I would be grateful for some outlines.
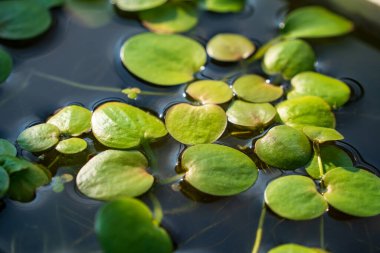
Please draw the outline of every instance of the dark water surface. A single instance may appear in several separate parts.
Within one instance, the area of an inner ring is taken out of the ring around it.
[[[55,24],[48,33],[29,46],[8,47],[15,60],[15,67],[11,76],[0,88],[0,137],[13,141],[24,128],[31,124],[44,121],[57,109],[72,103],[80,103],[91,110],[104,100],[123,100],[161,115],[170,104],[186,100],[183,96],[184,86],[162,88],[143,83],[128,73],[120,63],[119,50],[126,38],[146,30],[135,20],[121,18],[110,8],[99,11],[89,7],[84,14],[66,7],[53,11]],[[282,173],[275,170],[267,171],[261,170],[258,182],[248,191],[233,197],[219,199],[215,201],[195,202],[178,190],[178,185],[158,185],[152,190],[162,204],[165,215],[163,226],[168,230],[177,246],[176,252],[185,253],[250,253],[253,244],[263,201],[263,193],[267,183]],[[54,193],[51,186],[41,187],[35,200],[26,204],[5,200],[0,210],[0,253],[89,253],[101,252],[93,231],[94,216],[101,203],[79,195],[72,182],[66,185],[62,193]],[[380,167],[379,138],[380,120],[380,50],[355,36],[311,41],[317,54],[319,71],[340,78],[350,78],[357,81],[364,90],[364,96],[356,101],[352,101],[337,112],[337,129],[345,135],[345,144],[340,144],[352,154],[357,164],[378,173],[374,167]],[[188,35],[203,43],[218,32],[230,32],[243,34],[260,44],[277,35],[277,27],[282,15],[288,9],[286,1],[274,0],[257,0],[252,2],[243,14],[224,14],[201,13],[200,24]],[[325,244],[328,250],[337,253],[370,253],[380,252],[380,216],[362,219],[345,216],[332,210],[324,215]],[[266,217],[261,252],[266,252],[272,247],[285,243],[296,243],[316,247],[320,246],[320,219],[301,222],[284,220],[269,212]],[[143,90],[173,92],[171,97],[141,97],[136,101],[128,100],[123,94],[109,92],[84,90],[68,86],[37,74],[40,72],[80,83],[118,88],[139,87]],[[159,176],[164,177],[174,176],[177,158],[183,147],[168,136],[162,142],[152,145],[158,157],[161,171]],[[209,62],[199,78],[222,78],[228,73],[237,69],[237,65],[222,66]],[[69,173],[74,174],[81,167],[75,162],[63,159],[57,174]],[[221,143],[251,145],[251,140],[223,137]],[[248,72],[254,71],[258,66],[252,66]],[[356,91],[355,81],[350,81]],[[148,197],[141,197],[149,204]],[[51,162],[47,156],[45,163]]]

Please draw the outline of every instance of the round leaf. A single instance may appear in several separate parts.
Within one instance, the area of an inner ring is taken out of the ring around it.
[[[39,3],[35,1],[29,1],[25,0],[19,1],[9,1],[0,1],[0,38],[4,39],[15,40],[19,40],[30,39],[39,35],[46,31],[50,26],[52,22],[51,16],[47,8]]]
[[[304,133],[311,141],[319,143],[325,143],[323,142],[342,140],[344,139],[343,135],[340,134],[337,130],[330,128],[319,127],[313,126],[306,126],[302,129]]]
[[[39,152],[47,150],[57,144],[59,140],[60,134],[59,130],[56,126],[49,124],[45,123],[43,124],[39,124],[26,129],[18,136],[17,141],[21,148],[30,152]]]
[[[222,33],[215,36],[208,42],[207,47],[207,52],[210,57],[218,61],[225,62],[235,62],[246,59],[253,54],[255,50],[255,46],[249,39],[244,36],[238,34]]]
[[[7,193],[9,186],[9,178],[8,174],[2,166],[0,166],[0,199]]]
[[[1,155],[14,156],[14,158],[17,154],[17,150],[15,146],[11,143],[8,141],[4,139],[0,139],[0,157]]]
[[[245,5],[245,0],[232,0],[234,1],[228,0],[203,0],[204,2],[203,4],[206,10],[221,13],[235,12],[239,12],[243,10]]]
[[[254,130],[258,129],[262,129],[269,125],[274,119],[277,113],[275,108],[271,104],[267,103],[261,103],[255,104],[246,102],[239,100],[235,100],[232,104],[227,111],[228,121],[236,125],[250,129]]]
[[[219,106],[210,104],[201,106],[195,106],[184,103],[183,103],[172,106],[167,112],[165,118],[166,127],[171,136],[178,141],[184,144],[191,145],[198,144],[211,143],[217,140],[223,133],[227,125],[227,119],[225,111]]]
[[[206,63],[206,54],[202,45],[192,39],[179,35],[162,35],[151,33],[144,33],[135,36],[127,40],[121,48],[121,58],[123,63],[130,72],[142,79],[151,83],[165,86],[176,85],[191,81],[194,79],[193,75],[200,70],[202,66]]]
[[[302,132],[288,126],[282,125],[280,126],[276,126],[269,130],[265,136],[256,141],[255,146],[255,152],[261,160],[270,165],[281,169],[292,170],[306,165],[312,155],[310,142]]]
[[[186,92],[189,96],[203,104],[222,104],[227,102],[231,100],[233,96],[233,93],[228,84],[222,81],[206,80],[198,81],[192,83],[187,87]]]
[[[141,11],[154,8],[159,6],[168,1],[166,0],[114,0],[113,2],[115,3],[118,8],[124,11],[131,12]]]
[[[91,130],[91,112],[87,109],[83,107],[75,105],[71,105],[65,107],[59,111],[46,122],[53,125],[59,128],[62,134],[73,136],[78,136],[82,134]]]
[[[254,184],[258,175],[258,171],[254,162],[247,156],[241,152],[230,147],[214,144],[199,144],[186,149],[182,156],[181,163],[182,168],[186,171],[185,180],[200,191],[211,195],[222,196],[228,196],[237,194],[246,190]]]
[[[123,253],[127,252],[140,253],[154,252],[155,253],[169,253],[173,252],[173,246],[170,238],[166,231],[158,226],[152,216],[151,212],[145,204],[136,199],[124,198],[107,203],[100,208],[96,216],[95,227],[95,231],[102,247],[105,253]]]
[[[0,49],[0,84],[6,80],[10,74],[12,70],[13,66],[13,61],[11,57],[6,51],[1,48]],[[0,30],[1,32],[1,28],[0,26]],[[1,20],[1,16],[0,18]]]
[[[349,87],[343,82],[334,78],[327,76],[314,72],[304,72],[295,76],[291,79],[292,89],[287,96],[288,99],[291,99],[303,96],[318,96],[324,99],[331,107],[336,108],[340,107],[346,103],[349,100],[351,91]]]
[[[143,154],[137,151],[125,151],[107,150],[95,156],[82,167],[77,176],[77,185],[79,190],[88,197],[101,200],[110,200],[125,196],[126,197],[132,197],[139,196],[148,191],[151,187],[154,181],[154,177],[146,171],[148,164],[147,160]]]
[[[324,100],[319,97],[311,96],[307,96],[284,101],[277,105],[277,111],[281,121],[290,126],[295,127],[302,129],[305,126],[311,125],[312,126],[318,126],[328,128],[335,128],[335,117],[330,107]]]
[[[81,152],[87,148],[87,143],[85,140],[78,138],[71,138],[59,142],[57,146],[56,145],[56,150],[64,154],[75,154]]]
[[[316,218],[322,215],[327,210],[328,206],[322,195],[317,191],[315,183],[309,177],[294,175],[277,178],[267,186],[264,195],[266,204],[277,214],[282,217],[293,220],[307,220]]]
[[[184,3],[169,2],[156,8],[144,11],[139,13],[139,17],[142,21],[144,26],[150,30],[159,33],[171,33],[184,32],[189,30],[195,26],[198,22],[197,11],[196,6],[192,3],[182,2]]]
[[[164,124],[161,120],[140,109],[130,105],[118,102],[110,102],[102,105],[95,110],[92,117],[92,125],[93,133],[97,140],[107,147],[123,149],[135,147],[139,146],[144,141],[150,142],[162,137],[167,134]]]
[[[342,35],[348,33],[353,30],[353,23],[350,21],[342,17],[337,15],[322,7],[318,6],[309,6],[307,7],[299,8],[291,12],[286,18],[284,26],[281,32],[285,36],[289,38],[315,38],[337,36]]]
[[[283,244],[285,245],[281,245],[270,250],[268,253],[328,253],[325,250],[317,248],[310,248],[295,244]]]
[[[347,214],[355,216],[364,217],[374,216],[380,214],[380,179],[375,175],[365,170],[353,168],[350,170],[339,167],[334,169],[333,169],[326,173],[323,179],[324,185],[327,187],[324,196],[328,203],[337,209]]]
[[[314,66],[316,59],[313,50],[310,45],[305,42],[301,40],[287,40],[278,43],[270,47],[264,56],[262,64],[263,69],[266,73],[270,75],[281,74],[284,78],[288,80],[299,73],[310,70],[314,70]]]
[[[278,87],[267,83],[265,79],[260,76],[256,75],[244,75],[236,80],[233,85],[233,90],[238,97],[249,102],[260,103],[270,102],[274,101],[278,99],[283,95],[283,91],[282,87]]]
[[[352,167],[353,165],[352,159],[350,157],[346,152],[339,148],[333,145],[328,145],[326,146],[320,146],[320,154],[324,170],[325,173],[337,167]],[[312,177],[316,179],[320,179],[320,172],[318,162],[318,158],[316,154],[314,154],[314,157],[306,167],[306,172]]]

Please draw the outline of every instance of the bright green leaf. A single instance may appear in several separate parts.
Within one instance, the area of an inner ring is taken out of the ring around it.
[[[312,248],[306,247],[296,244],[286,244],[275,247],[268,252],[269,253],[328,253],[328,252],[322,249],[316,248]]]
[[[314,126],[304,126],[302,130],[304,133],[311,141],[316,142],[321,144],[322,143],[330,141],[334,141],[343,140],[344,138],[345,137],[336,130],[331,128],[320,127]]]
[[[0,156],[3,155],[12,156],[16,156],[17,154],[17,150],[15,146],[11,143],[8,141],[4,139],[0,139]]]
[[[25,130],[18,136],[17,141],[21,148],[30,152],[39,152],[47,150],[57,144],[59,140],[60,133],[59,129],[55,126],[50,124],[44,123],[45,124],[40,124],[30,127]]]
[[[118,8],[124,11],[131,12],[141,11],[151,9],[159,6],[168,1],[166,0],[114,0],[114,2]]]
[[[245,6],[245,0],[201,0],[203,1],[203,5],[206,10],[221,13],[235,12],[239,12],[243,10]]]
[[[10,54],[1,48],[0,49],[0,84],[6,80],[10,74],[12,70],[13,66],[13,62],[12,57],[9,55]],[[1,28],[0,26],[0,30],[1,32]],[[1,7],[1,3],[0,5]],[[1,13],[1,9],[0,11]],[[1,20],[1,16],[0,18]]]
[[[57,146],[56,145],[56,150],[64,154],[75,154],[81,152],[87,148],[87,143],[85,140],[78,138],[71,138],[59,142]]]
[[[222,104],[227,102],[231,100],[233,96],[233,93],[231,89],[228,84],[222,81],[208,80],[197,81],[192,83],[187,87],[186,92],[189,96],[203,104]]]

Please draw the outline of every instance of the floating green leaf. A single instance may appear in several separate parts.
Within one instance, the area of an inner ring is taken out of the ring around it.
[[[151,9],[159,6],[168,1],[166,0],[114,0],[114,2],[118,8],[124,11],[131,12],[141,11]]]
[[[237,12],[239,12],[243,10],[245,5],[245,0],[232,0],[234,1],[228,0],[203,0],[203,5],[206,10],[220,13]]]
[[[353,23],[350,21],[342,17],[337,15],[322,7],[318,6],[309,6],[307,7],[299,8],[291,12],[286,18],[283,29],[281,31],[282,35],[288,38],[315,38],[337,36],[345,34],[351,32],[353,29]]]
[[[66,183],[71,182],[74,178],[72,175],[68,174],[64,174],[62,175],[53,177],[52,180],[51,184],[52,186],[52,190],[57,193],[59,193],[63,191],[65,186],[63,185]]]
[[[240,100],[235,100],[232,104],[228,109],[227,112],[228,121],[232,123],[241,127],[246,128],[253,130],[259,130],[263,129],[271,123],[274,119],[277,114],[276,110],[271,104],[267,103],[257,103],[257,104],[245,102]]]
[[[305,126],[302,130],[307,137],[312,141],[315,142],[320,143],[320,144],[325,142],[332,141],[343,140],[344,138],[337,130],[330,128],[321,127],[313,126]]]
[[[150,30],[159,33],[171,33],[184,32],[189,30],[195,26],[198,21],[196,5],[194,3],[186,2],[168,2],[156,8],[140,12],[139,17],[142,21],[144,26]]]
[[[362,169],[353,168],[350,170],[340,167],[331,170],[324,175],[323,182],[326,187],[326,191],[324,196],[328,203],[337,209],[347,214],[355,216],[364,217],[374,216],[380,214],[380,179],[375,175]]]
[[[285,244],[276,247],[270,250],[268,253],[328,253],[328,252],[322,249],[316,248],[310,248],[295,244]]]
[[[25,130],[18,136],[17,141],[21,148],[30,152],[39,152],[47,150],[57,144],[59,140],[60,133],[59,129],[55,126],[47,123],[43,123],[30,127]]]
[[[226,33],[218,34],[211,38],[207,45],[207,52],[210,57],[218,61],[225,62],[235,62],[246,59],[253,54],[255,50],[255,46],[249,39],[244,36],[237,34]]]
[[[296,175],[291,175],[278,178],[271,182],[267,187],[264,194],[266,204],[278,215],[285,218],[295,220],[307,220],[319,217],[327,210],[328,206],[322,195],[317,191],[315,183],[308,177]]]
[[[223,133],[227,125],[227,117],[225,111],[220,107],[216,105],[210,104],[199,106],[195,106],[184,103],[183,103],[172,106],[167,112],[165,118],[166,127],[171,136],[178,141],[184,144],[191,145],[198,144],[211,143],[217,140]]]
[[[65,0],[37,0],[41,3],[46,7],[48,8],[52,8],[62,6],[64,4]]]
[[[352,159],[350,157],[346,152],[339,148],[333,145],[321,145],[320,148],[320,154],[324,171],[325,173],[337,167],[352,167],[353,165]],[[320,179],[320,169],[318,163],[318,157],[315,153],[313,158],[310,162],[305,168],[308,174],[315,179]]]
[[[87,148],[87,143],[85,140],[78,138],[71,138],[59,142],[57,146],[56,145],[56,150],[64,154],[75,154],[81,152]]]
[[[89,110],[83,107],[75,105],[71,105],[63,108],[50,118],[47,122],[48,123],[57,127],[58,127],[61,133],[71,136],[78,136],[82,134],[91,130],[91,118],[92,114]]]
[[[97,108],[93,114],[92,119],[92,125],[93,133],[97,140],[107,147],[123,149],[140,146],[144,141],[151,142],[166,135],[167,133],[165,126],[161,120],[140,109],[130,105],[118,102],[108,102]]]
[[[337,108],[342,106],[349,100],[351,91],[349,87],[343,82],[334,78],[327,76],[314,72],[304,72],[295,76],[291,79],[292,89],[287,95],[288,99],[291,99],[303,96],[318,96],[322,98],[333,108]]]
[[[199,144],[186,149],[182,156],[181,163],[182,168],[186,171],[185,178],[191,185],[200,191],[209,194],[219,196],[228,196],[237,194],[246,190],[254,184],[258,175],[258,171],[254,162],[247,156],[241,152],[232,148],[226,146],[214,144]]]
[[[9,188],[9,178],[8,174],[5,169],[1,166],[0,167],[0,199],[6,194]]]
[[[13,61],[10,55],[6,51],[1,48],[0,49],[0,84],[6,80],[10,74],[12,70],[13,66]],[[1,32],[1,27],[0,30]],[[1,20],[1,16],[0,18]]]
[[[154,84],[166,86],[182,84],[194,80],[193,74],[198,72],[206,62],[206,53],[204,48],[197,42],[189,38],[179,35],[162,35],[151,33],[144,33],[135,36],[127,40],[121,48],[121,58],[123,63],[129,71],[138,77]]]
[[[187,87],[186,92],[189,96],[203,104],[222,104],[227,102],[231,100],[233,96],[233,93],[231,89],[228,84],[222,81],[208,80],[197,81],[192,83]]]
[[[80,191],[88,197],[103,200],[110,200],[125,196],[126,197],[133,197],[141,195],[150,189],[154,181],[154,177],[145,170],[148,166],[148,162],[144,155],[137,151],[127,151],[107,150],[94,157],[82,167],[77,176],[77,185]]]
[[[270,102],[274,101],[278,99],[283,95],[283,91],[282,87],[278,87],[270,84],[266,82],[266,81],[263,77],[256,75],[244,75],[239,78],[234,82],[233,86],[233,90],[238,97],[249,102],[260,103]]]
[[[277,111],[281,121],[290,126],[300,128],[301,131],[304,126],[317,126],[329,128],[335,128],[335,117],[330,107],[322,98],[314,96],[306,96],[284,101],[277,105]]]
[[[137,199],[124,198],[107,203],[101,207],[96,216],[95,227],[96,234],[105,253],[123,253],[127,252],[140,253],[154,252],[155,253],[169,253],[173,252],[173,246],[170,237],[164,229],[160,228],[158,223],[152,216],[152,214],[146,205]]]
[[[15,146],[11,143],[8,141],[4,139],[0,139],[0,156],[3,155],[12,156],[16,156],[17,154],[17,150]]]
[[[39,35],[46,31],[50,26],[52,22],[51,16],[47,8],[35,1],[13,1],[9,0],[7,1],[0,1],[0,38],[4,39],[15,40],[19,40],[30,39]]]
[[[270,165],[281,169],[292,170],[306,165],[312,155],[310,143],[306,136],[301,132],[289,126],[282,125],[271,128],[265,136],[257,140],[255,146],[255,152],[261,160]]]
[[[314,66],[316,59],[314,52],[310,45],[305,42],[301,40],[287,40],[278,43],[270,47],[264,56],[262,64],[263,69],[268,75],[280,74],[286,79],[288,80],[299,73],[306,71],[314,70]]]

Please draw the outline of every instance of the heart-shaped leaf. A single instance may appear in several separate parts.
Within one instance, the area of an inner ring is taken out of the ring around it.
[[[227,102],[231,100],[233,96],[233,93],[231,89],[228,84],[222,81],[208,80],[197,81],[192,83],[187,87],[186,92],[189,96],[203,104],[222,104]]]
[[[151,83],[165,86],[176,85],[188,82],[194,79],[194,73],[198,72],[206,62],[206,52],[202,45],[192,39],[179,35],[162,35],[151,33],[144,33],[135,36],[127,40],[121,48],[121,58],[123,63],[130,72],[142,79]]]
[[[14,158],[17,154],[17,150],[15,146],[11,143],[8,141],[4,139],[0,139],[0,157],[1,155],[14,156]]]
[[[226,146],[214,144],[199,144],[186,149],[182,156],[181,163],[182,168],[186,171],[185,180],[200,191],[211,195],[222,196],[228,196],[237,194],[246,190],[254,184],[258,176],[258,170],[254,162],[247,156],[241,152],[232,148]]]
[[[278,87],[270,84],[266,82],[266,81],[263,77],[256,75],[244,75],[236,80],[233,85],[233,90],[238,97],[249,102],[260,103],[272,102],[278,99],[283,95],[283,91],[282,87]]]
[[[296,175],[291,175],[278,178],[268,184],[264,194],[266,204],[277,214],[282,217],[293,220],[307,220],[316,218],[322,215],[327,210],[328,206],[324,198],[317,190],[314,181],[307,177]]]
[[[334,141],[343,140],[344,138],[345,137],[336,130],[331,128],[320,127],[314,126],[305,126],[302,130],[304,133],[311,141],[319,143],[319,144],[330,141]]]
[[[221,13],[235,12],[239,12],[243,10],[245,5],[245,0],[232,0],[234,1],[228,0],[203,0],[202,4],[206,10]]]
[[[148,166],[148,162],[144,155],[137,151],[127,151],[107,150],[95,156],[82,167],[77,176],[77,185],[79,190],[88,197],[101,200],[112,200],[121,197],[132,197],[139,196],[148,191],[153,184],[154,180],[153,176],[149,174],[146,170]]]
[[[161,120],[140,109],[130,105],[118,102],[109,102],[102,105],[95,110],[92,117],[92,125],[93,133],[97,140],[107,147],[122,149],[130,148],[139,146],[144,141],[151,142],[166,135],[167,132],[163,123]]]
[[[9,178],[8,174],[5,169],[1,166],[0,167],[0,199],[6,194],[9,188],[10,181]]]
[[[17,141],[21,148],[30,152],[41,152],[47,150],[57,144],[59,140],[60,134],[60,130],[55,126],[47,123],[43,123],[30,127],[25,130],[18,136]]]
[[[223,133],[227,125],[227,117],[225,111],[220,107],[216,105],[210,104],[199,106],[195,106],[185,103],[181,103],[171,107],[167,112],[165,118],[166,127],[171,136],[178,141],[184,144],[191,145],[198,144],[211,143],[217,140]]]
[[[57,146],[56,145],[56,150],[64,154],[75,154],[81,152],[87,148],[87,143],[85,140],[78,138],[71,138],[59,142]]]
[[[296,244],[286,244],[275,247],[268,252],[269,253],[328,253],[328,252],[322,249],[316,248],[312,248],[306,247]]]
[[[166,0],[115,0],[114,2],[118,8],[124,11],[131,12],[141,11],[154,8],[159,6],[168,1]]]
[[[12,57],[9,55],[10,54],[1,48],[0,49],[0,84],[6,80],[10,74],[12,70],[13,66],[13,62]]]
[[[301,132],[291,127],[284,125],[276,126],[269,130],[265,136],[257,140],[255,144],[255,152],[261,160],[270,165],[281,169],[292,170],[306,165],[312,155],[310,143],[306,136]]]

